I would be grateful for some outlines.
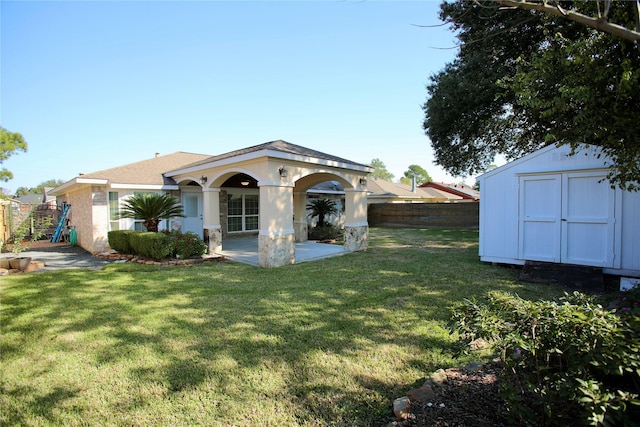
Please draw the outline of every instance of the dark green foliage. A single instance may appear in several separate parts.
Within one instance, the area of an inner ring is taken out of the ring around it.
[[[158,260],[167,257],[171,251],[171,245],[168,237],[165,233],[149,232],[137,232],[130,235],[130,244],[134,253],[141,256]]]
[[[619,297],[615,300],[613,306],[618,314],[622,316],[629,316],[640,317],[640,286],[634,286],[633,288],[627,291],[621,292]]]
[[[153,232],[157,232],[159,223],[163,219],[168,219],[174,217],[184,217],[182,206],[176,198],[168,194],[148,193],[133,195],[125,201],[119,214],[119,218],[127,218],[142,219],[147,231]]]
[[[455,61],[430,78],[431,82],[427,87],[429,98],[423,108],[425,112],[424,128],[431,141],[438,163],[454,175],[473,174],[484,171],[499,152],[512,160],[549,144],[566,144],[575,149],[582,143],[600,146],[613,164],[609,178],[611,183],[627,189],[637,189],[640,185],[640,144],[637,137],[640,127],[637,112],[640,108],[640,46],[631,42],[566,19],[530,10],[498,8],[493,1],[477,2],[459,0],[441,5],[441,19],[450,22],[462,45]],[[610,15],[610,20],[633,28],[633,2],[617,2]],[[572,7],[591,13],[597,2],[573,1]]]
[[[341,231],[329,223],[324,225],[315,227],[309,230],[308,237],[311,240],[326,240],[337,239],[341,237]]]
[[[337,213],[337,209],[334,201],[327,199],[314,199],[309,202],[306,207],[306,208],[311,211],[308,216],[312,218],[318,216],[318,221],[317,226],[322,228],[325,224],[325,216],[328,216]]]
[[[374,170],[374,172],[370,174],[371,178],[384,180],[388,181],[392,181],[394,177],[392,173],[388,171],[386,166],[383,161],[377,158],[373,158],[370,165]]]
[[[485,303],[469,300],[454,309],[453,316],[462,339],[466,340],[481,337],[491,341],[499,352],[505,365],[502,392],[511,413],[519,423],[555,426],[612,424],[631,425],[640,418],[640,318],[633,316],[623,317],[596,304],[592,298],[576,292],[557,301],[529,301],[505,293],[491,293]]]
[[[130,235],[139,232],[132,230],[116,230],[112,231],[109,231],[107,235],[108,237],[108,243],[110,248],[115,251],[122,254],[132,254],[133,250],[130,243]]]
[[[168,236],[170,245],[170,255],[185,259],[205,254],[207,250],[207,245],[201,240],[199,236],[191,232],[184,233],[184,234],[177,230],[173,230],[170,232],[166,231],[162,232]]]
[[[11,132],[0,126],[0,165],[9,158],[20,151],[25,152],[27,151],[27,143],[22,135],[16,132]],[[0,169],[0,181],[4,181],[6,182],[13,178],[13,174],[4,167]]]

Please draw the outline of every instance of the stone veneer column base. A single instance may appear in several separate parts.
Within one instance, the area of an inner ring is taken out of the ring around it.
[[[260,233],[258,237],[259,251],[259,266],[265,268],[278,267],[295,263],[295,251],[294,232],[276,235],[270,234],[264,234]]]
[[[306,221],[294,221],[295,237],[295,241],[300,243],[308,241],[308,222]]]
[[[354,252],[359,251],[366,250],[368,246],[368,233],[369,229],[368,224],[365,223],[364,225],[360,224],[356,225],[351,225],[345,224],[344,229],[344,250],[348,252]]]
[[[222,230],[220,226],[215,228],[204,228],[204,239],[208,246],[207,255],[213,255],[220,252],[222,249]]]

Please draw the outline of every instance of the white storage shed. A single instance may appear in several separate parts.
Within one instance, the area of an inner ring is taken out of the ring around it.
[[[527,260],[601,267],[605,273],[640,277],[640,192],[630,192],[615,188],[605,179],[608,169],[604,156],[598,157],[600,150],[596,147],[585,147],[572,157],[568,146],[548,146],[478,177],[481,194],[479,223],[480,239],[479,253],[481,261],[511,264],[524,264]]]

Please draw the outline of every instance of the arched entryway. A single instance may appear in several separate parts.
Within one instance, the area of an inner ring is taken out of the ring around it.
[[[366,249],[368,241],[366,190],[366,177],[372,168],[282,141],[275,141],[262,145],[217,156],[185,169],[173,172],[169,175],[177,181],[191,179],[200,175],[199,181],[202,185],[203,213],[203,235],[208,243],[210,253],[220,253],[223,249],[223,240],[231,235],[255,234],[257,225],[258,253],[258,264],[262,267],[274,267],[296,263],[296,244],[307,241],[307,190],[317,183],[333,180],[340,182],[345,190],[344,251],[351,252]]]

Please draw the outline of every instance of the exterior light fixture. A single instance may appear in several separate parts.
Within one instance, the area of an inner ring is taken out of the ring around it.
[[[208,179],[208,177],[203,175],[200,179],[200,183],[203,185],[205,185],[207,183]]]
[[[284,167],[286,166],[282,166],[279,170],[280,177],[285,178],[288,176],[288,170]]]
[[[362,177],[359,180],[360,185],[364,186],[365,184],[366,186],[367,182],[366,178]]]
[[[247,180],[242,180],[244,181],[240,181],[240,184],[243,186],[248,186],[250,182]]]

